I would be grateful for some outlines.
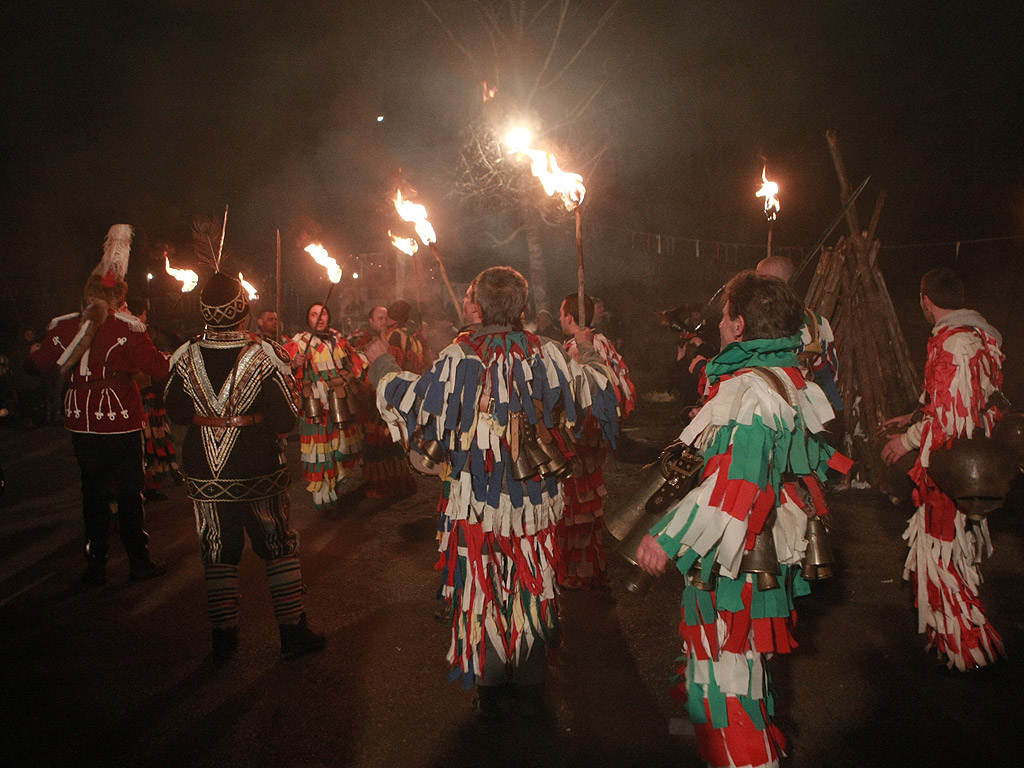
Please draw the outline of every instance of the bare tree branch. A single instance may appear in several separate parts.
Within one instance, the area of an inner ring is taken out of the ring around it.
[[[533,99],[546,72],[559,41],[569,5],[569,0],[562,0],[562,3],[556,28],[551,40],[545,60],[538,70],[532,87],[526,99],[527,103],[532,103]]]
[[[614,0],[595,25],[586,39],[581,45],[562,69],[550,80],[544,84],[544,87],[549,87],[555,83],[569,71],[577,59],[586,49],[603,27],[619,4],[619,0]]]
[[[490,232],[485,233],[490,242],[490,247],[496,249],[507,245],[517,238],[520,234],[524,232],[524,226],[520,225],[506,237],[500,240],[494,236],[494,234]]]
[[[451,28],[442,20],[428,0],[420,0],[441,27],[452,44],[465,55],[474,73],[479,75],[479,71],[472,54],[465,46],[460,43]]]

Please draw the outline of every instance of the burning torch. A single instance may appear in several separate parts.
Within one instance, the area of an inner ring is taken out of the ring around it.
[[[395,208],[399,215],[404,221],[413,223],[416,233],[422,243],[430,248],[438,265],[442,277],[456,312],[456,317],[462,318],[462,307],[454,291],[449,278],[441,255],[436,245],[436,233],[427,218],[427,213],[424,206],[403,199],[401,191],[397,190],[394,202]]]
[[[763,185],[756,193],[756,197],[764,197],[764,211],[768,221],[767,257],[771,258],[772,252],[772,246],[773,224],[780,209],[780,205],[778,197],[779,188],[777,183],[766,178],[766,164],[762,172]]]
[[[396,236],[389,230],[388,234],[392,241],[392,244],[400,251],[409,256],[412,261],[415,276],[416,292],[417,310],[421,311],[421,294],[418,266],[415,255],[418,251],[418,243],[415,238],[407,238]]]
[[[547,195],[553,197],[557,195],[561,200],[566,210],[575,212],[577,257],[578,263],[578,298],[579,316],[577,320],[581,328],[585,326],[584,260],[583,252],[581,207],[586,191],[582,178],[579,174],[561,171],[553,154],[530,148],[531,136],[529,130],[522,128],[515,128],[506,135],[505,140],[510,152],[517,155],[526,155],[531,160],[531,173],[539,179]]]
[[[315,331],[326,308],[335,285],[339,283],[343,275],[343,271],[334,258],[330,257],[327,251],[319,244],[310,244],[304,250],[311,255],[316,262],[325,268],[329,281],[329,288],[325,300],[321,303],[321,307],[313,326],[313,331]],[[306,352],[312,343],[313,334],[311,333],[306,345]]]

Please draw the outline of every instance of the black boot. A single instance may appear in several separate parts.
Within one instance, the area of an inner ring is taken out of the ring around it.
[[[512,690],[510,684],[503,683],[496,685],[477,685],[477,694],[472,703],[473,712],[483,720],[490,721],[498,721],[506,719],[511,714],[512,704]]]
[[[230,627],[214,627],[212,633],[212,657],[214,662],[219,663],[226,663],[232,657],[239,646],[239,631],[237,626]]]
[[[89,557],[87,560],[87,567],[80,579],[81,583],[92,586],[98,586],[106,584],[106,558]]]
[[[141,557],[131,560],[129,571],[129,580],[134,581],[141,581],[146,580],[166,574],[166,568],[153,562],[147,553],[146,557]]]
[[[314,632],[308,627],[306,615],[303,611],[298,622],[294,624],[279,624],[281,643],[281,657],[292,657],[320,650],[324,648],[326,640],[325,635]]]

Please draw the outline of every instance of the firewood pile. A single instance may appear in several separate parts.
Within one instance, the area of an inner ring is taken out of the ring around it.
[[[877,264],[880,243],[874,236],[884,200],[884,191],[877,200],[869,228],[861,231],[855,204],[846,213],[847,233],[834,247],[823,249],[805,299],[805,304],[827,319],[833,328],[839,363],[839,389],[845,404],[843,417],[847,438],[853,442],[846,447],[857,463],[856,474],[876,488],[885,488],[890,475],[880,457],[880,450],[889,436],[880,434],[880,427],[888,418],[914,410],[920,390],[920,376],[915,370],[884,278]],[[851,191],[835,134],[829,131],[827,137],[845,204]]]

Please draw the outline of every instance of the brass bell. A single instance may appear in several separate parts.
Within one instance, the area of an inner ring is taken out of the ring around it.
[[[540,468],[543,475],[548,476],[565,477],[571,470],[571,464],[559,446],[552,432],[548,430],[542,421],[538,421],[538,425],[539,447],[547,458]]]
[[[948,448],[933,450],[930,455],[928,473],[942,491],[972,520],[982,520],[991,512],[1002,507],[1006,496],[1020,471],[1017,455],[1003,444],[983,437],[973,439],[957,438]]]
[[[445,456],[443,448],[440,442],[436,440],[427,440],[422,437],[422,430],[418,427],[414,434],[414,438],[409,455],[411,466],[419,473],[430,476],[437,476],[441,474],[445,461]]]
[[[806,537],[808,542],[801,568],[803,577],[809,581],[828,578],[833,575],[835,562],[828,540],[828,532],[823,520],[815,515],[808,520]]]
[[[752,573],[756,574],[757,587],[759,591],[778,588],[779,584],[777,576],[782,572],[778,560],[772,529],[773,515],[766,521],[762,531],[756,535],[753,549],[744,552],[740,566],[740,571],[744,573]]]
[[[518,419],[519,442],[518,449],[518,456],[513,463],[511,470],[512,477],[516,480],[525,480],[539,474],[541,466],[550,460],[547,454],[540,448],[535,428],[520,414],[516,414],[512,417]]]
[[[352,416],[347,397],[342,388],[331,387],[328,391],[328,402],[329,422],[342,425],[350,421]]]
[[[711,580],[705,581],[702,576],[702,562],[698,559],[691,567],[687,573],[687,577],[690,584],[696,588],[703,591],[713,591],[714,587],[714,574]]]
[[[307,386],[303,388],[303,411],[307,419],[314,420],[318,420],[322,418],[323,412],[322,404],[318,396],[312,390],[312,386]]]

